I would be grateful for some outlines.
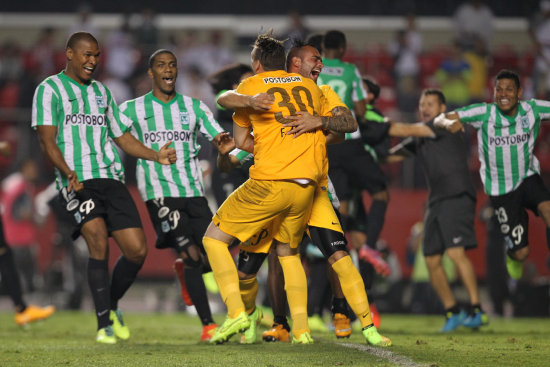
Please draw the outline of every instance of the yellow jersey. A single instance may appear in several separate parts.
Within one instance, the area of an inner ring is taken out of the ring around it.
[[[293,115],[298,111],[302,111],[319,116],[326,101],[321,89],[310,79],[305,78],[297,74],[279,70],[261,73],[246,79],[237,87],[237,92],[246,95],[254,95],[258,93],[267,93],[274,96],[275,101],[270,111],[255,111],[250,108],[237,109],[233,116],[234,123],[242,127],[251,127],[254,135],[254,165],[249,169],[250,178],[264,180],[308,179],[318,183],[323,173],[323,166],[326,159],[326,140],[322,131],[318,130],[303,134],[296,138],[292,135],[285,135],[290,128],[282,126],[288,116]]]

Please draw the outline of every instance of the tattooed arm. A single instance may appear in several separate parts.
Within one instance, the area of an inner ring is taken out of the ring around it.
[[[294,138],[302,134],[320,128],[341,133],[352,132],[356,131],[358,127],[357,123],[350,110],[344,107],[339,106],[331,109],[332,116],[315,116],[306,112],[298,111],[296,116],[289,116],[285,119],[292,121],[284,124],[285,127],[291,127],[293,128],[286,133],[288,134],[294,134]]]

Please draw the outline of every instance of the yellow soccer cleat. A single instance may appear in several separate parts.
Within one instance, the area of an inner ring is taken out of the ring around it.
[[[112,322],[112,326],[115,336],[122,340],[128,340],[130,336],[130,332],[128,326],[124,323],[121,310],[117,309],[118,310],[110,310],[110,319]]]
[[[335,313],[332,320],[334,327],[334,332],[337,338],[349,338],[352,332],[350,320],[346,315],[339,313]]]
[[[390,339],[379,334],[375,326],[373,325],[369,325],[371,326],[368,326],[362,331],[365,338],[368,344],[375,346],[383,347],[387,347],[392,345],[392,343]]]
[[[51,316],[55,311],[55,307],[53,306],[40,307],[32,305],[28,305],[24,311],[16,313],[14,318],[17,325],[22,326],[33,322],[45,319]]]
[[[314,341],[309,332],[304,332],[297,338],[293,337],[292,342],[292,344],[312,344],[315,342]]]
[[[285,329],[283,325],[275,323],[270,330],[265,331],[262,335],[262,339],[267,342],[273,342],[278,341],[287,342],[290,340],[290,336],[289,331]]]
[[[257,338],[257,330],[263,316],[262,311],[259,307],[256,307],[253,313],[249,315],[250,322],[250,326],[241,336],[240,344],[252,344],[256,342]]]
[[[96,342],[104,344],[116,344],[116,338],[112,326],[109,325],[109,326],[102,328],[98,330],[96,338]]]
[[[227,317],[223,324],[218,328],[216,332],[212,337],[209,342],[215,344],[219,344],[223,343],[227,341],[235,334],[239,332],[243,332],[247,330],[250,326],[250,320],[248,316],[244,310],[237,317],[233,318]]]

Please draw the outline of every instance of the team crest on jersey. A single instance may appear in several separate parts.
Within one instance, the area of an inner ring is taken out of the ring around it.
[[[106,108],[106,103],[104,97],[100,95],[96,95],[96,101],[98,108]]]
[[[189,124],[189,114],[186,112],[180,112],[180,123],[185,124]]]
[[[521,125],[523,129],[528,129],[529,127],[529,121],[528,116],[522,116],[520,119]]]

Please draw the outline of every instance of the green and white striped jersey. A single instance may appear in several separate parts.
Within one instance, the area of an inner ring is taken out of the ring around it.
[[[242,150],[238,148],[234,148],[229,154],[236,157],[239,161],[241,165],[250,160],[255,156],[251,153]],[[340,206],[340,203],[335,191],[334,187],[329,176],[328,179],[328,183],[327,192],[331,201],[332,205],[338,210]]]
[[[324,66],[321,73],[318,78],[317,85],[329,85],[338,95],[342,101],[353,114],[354,108],[354,103],[367,98],[367,91],[363,84],[361,76],[356,66],[350,63],[342,61],[338,59],[323,59]],[[345,134],[346,140],[351,139],[357,139],[361,137],[358,129],[357,131]]]
[[[229,154],[235,156],[240,163],[241,165],[252,159],[253,159],[254,155],[251,153],[245,151],[238,148],[234,148]]]
[[[197,142],[198,132],[202,133],[210,142],[215,136],[224,131],[214,118],[209,108],[199,100],[179,94],[166,104],[149,93],[134,100],[125,101],[120,107],[124,114],[132,120],[132,134],[145,145],[153,149],[158,150],[168,142],[172,141],[177,155],[177,163],[170,165],[162,165],[155,162],[139,159],[137,163],[136,175],[140,194],[144,201],[164,197],[199,197],[204,196],[204,189],[201,166],[198,157],[200,146]]]
[[[516,189],[525,178],[540,172],[540,165],[533,153],[535,143],[539,133],[541,120],[550,118],[550,102],[532,99],[527,101],[521,101],[518,105],[518,111],[515,117],[511,117],[503,114],[495,103],[488,104],[484,103],[467,106],[456,110],[462,123],[470,124],[477,129],[478,145],[478,154],[480,162],[480,174],[484,187],[485,192],[489,195],[494,196],[506,194]]]
[[[92,80],[87,85],[81,85],[69,77],[63,72],[49,77],[42,82],[36,89],[33,100],[32,115],[32,127],[45,126],[54,126],[58,127],[57,144],[68,166],[76,172],[79,181],[100,178],[109,178],[124,181],[124,170],[119,156],[112,140],[124,134],[129,128],[130,121],[120,111],[108,88],[100,82]],[[57,189],[68,185],[68,179],[56,169]]]

